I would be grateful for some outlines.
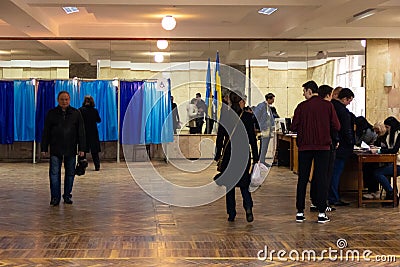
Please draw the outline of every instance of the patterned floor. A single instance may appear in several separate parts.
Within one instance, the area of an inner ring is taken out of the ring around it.
[[[237,191],[237,216],[235,222],[227,222],[224,198],[199,207],[175,207],[155,200],[142,190],[131,176],[146,177],[146,166],[141,163],[129,164],[130,172],[125,163],[103,162],[101,172],[92,171],[92,164],[84,176],[76,177],[73,193],[73,205],[61,204],[57,207],[49,206],[48,162],[36,163],[0,163],[0,266],[198,266],[300,266],[321,264],[335,266],[366,266],[400,266],[400,216],[398,208],[383,208],[375,203],[358,209],[355,193],[347,193],[343,197],[352,204],[347,207],[341,207],[329,214],[332,221],[324,225],[316,223],[317,213],[306,212],[306,221],[301,224],[295,222],[295,192],[297,177],[285,167],[273,167],[264,185],[253,194],[255,220],[251,223],[246,222],[239,191]],[[215,165],[199,164],[203,171],[193,172],[181,172],[172,163],[154,162],[154,169],[170,182],[184,186],[198,186],[210,183],[215,173]],[[166,187],[154,182],[151,186],[161,193]],[[194,194],[186,198],[197,198]]]

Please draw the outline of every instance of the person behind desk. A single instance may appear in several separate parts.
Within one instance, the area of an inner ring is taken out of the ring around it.
[[[187,107],[187,111],[189,122],[189,126],[190,130],[189,133],[192,134],[196,134],[198,129],[197,124],[198,110],[196,105],[197,99],[195,98],[193,98]]]
[[[374,170],[383,166],[381,165],[385,163],[364,163],[363,168],[363,175],[364,187],[368,189],[368,193],[362,195],[364,199],[380,199],[379,183],[374,176]],[[387,132],[385,126],[383,122],[376,122],[373,126],[373,130],[376,134],[377,137],[373,144],[374,146],[379,147],[386,147],[386,142]]]
[[[384,120],[384,124],[387,130],[388,134],[386,140],[387,148],[381,148],[377,153],[384,154],[397,154],[397,175],[400,175],[400,155],[399,151],[400,145],[400,123],[395,117],[391,116]],[[394,176],[393,169],[393,163],[386,166],[379,168],[374,171],[374,175],[375,179],[379,182],[386,191],[386,195],[385,200],[391,200],[394,196],[394,192],[390,182],[387,177]]]
[[[202,129],[204,122],[204,117],[207,107],[205,103],[201,98],[201,94],[200,93],[196,93],[196,104],[198,111],[198,115],[196,118],[196,125],[197,129],[196,133],[200,134],[202,133]]]
[[[373,129],[373,126],[367,121],[365,117],[361,116],[355,118],[355,124],[356,128],[355,133],[355,144],[356,146],[360,146],[362,142],[367,143],[365,144],[371,145],[376,141],[377,135]]]

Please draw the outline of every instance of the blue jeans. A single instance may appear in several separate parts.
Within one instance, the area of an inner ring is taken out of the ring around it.
[[[50,162],[49,175],[50,181],[51,199],[55,198],[60,201],[61,197],[61,168],[63,157],[60,157],[52,155],[50,158]],[[64,156],[64,167],[65,171],[64,184],[64,193],[63,197],[71,198],[72,196],[71,194],[74,180],[75,172],[76,156]]]
[[[376,169],[374,172],[374,176],[376,180],[380,183],[387,193],[388,192],[393,191],[393,189],[391,185],[389,179],[388,180],[386,176],[393,176],[393,164],[390,164],[390,165]],[[397,173],[399,176],[400,172],[400,165],[397,165]]]
[[[339,189],[340,177],[344,169],[346,161],[346,159],[336,158],[334,163],[333,170],[330,187],[328,197],[329,204],[333,204],[340,201]]]
[[[261,139],[260,157],[260,162],[262,163],[266,163],[266,161],[265,160],[268,149],[269,144],[270,140],[270,137],[265,137]]]

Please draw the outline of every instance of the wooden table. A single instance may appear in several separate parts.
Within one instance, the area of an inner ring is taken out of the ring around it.
[[[363,203],[378,202],[392,202],[393,206],[397,206],[397,164],[397,154],[372,154],[369,152],[354,152],[357,157],[358,172],[357,170],[358,182],[358,207],[362,206]],[[362,200],[363,188],[363,163],[371,163],[376,161],[377,163],[382,162],[392,163],[394,171],[393,174],[393,185],[394,199],[392,200]]]
[[[290,170],[293,170],[293,143],[292,136],[284,134],[278,131],[277,135],[277,139],[278,159],[278,166],[280,161],[284,162],[288,161]],[[286,156],[287,155],[290,157],[286,158]],[[288,152],[290,153],[286,153],[286,151]]]

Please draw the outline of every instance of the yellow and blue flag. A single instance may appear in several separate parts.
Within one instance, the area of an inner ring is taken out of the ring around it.
[[[212,102],[213,98],[211,92],[211,74],[210,61],[210,57],[208,60],[208,65],[206,77],[206,98],[205,100],[207,108],[206,113],[208,118],[213,118],[213,104]]]
[[[219,121],[220,119],[222,103],[222,98],[221,79],[220,69],[219,58],[219,52],[217,52],[216,59],[215,77],[215,81],[214,100],[214,105],[216,108],[216,120]]]

